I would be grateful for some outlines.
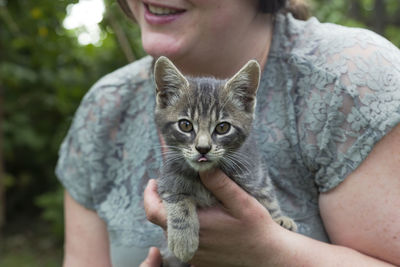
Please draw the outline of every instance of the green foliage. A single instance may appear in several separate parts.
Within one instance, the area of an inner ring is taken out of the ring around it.
[[[321,22],[330,22],[352,27],[359,27],[371,29],[387,38],[397,46],[400,47],[400,1],[396,0],[337,0],[333,1],[329,0],[311,0],[312,12]]]
[[[51,231],[58,240],[62,240],[64,233],[64,216],[62,206],[63,208],[63,190],[60,186],[56,191],[52,191],[45,193],[41,195],[36,198],[36,205],[42,208],[43,210],[42,214],[42,218],[49,222],[51,226]]]
[[[12,228],[6,237],[0,243],[0,267],[57,267],[62,265],[63,251],[62,243],[56,241],[51,237],[46,229],[47,225],[40,224],[39,226],[35,225],[30,219],[28,228],[26,222],[21,228],[21,225],[12,227]]]
[[[390,25],[386,28],[385,32],[385,36],[393,43],[399,47],[400,47],[400,27],[398,26]]]
[[[61,266],[62,262],[62,257],[59,252],[57,255],[52,254],[48,255],[44,255],[40,253],[29,247],[25,247],[24,249],[20,249],[8,252],[5,256],[0,259],[0,267],[56,267]]]
[[[116,28],[128,40],[128,48],[132,50],[132,55],[136,58],[142,57],[144,53],[140,45],[138,27],[126,19],[112,0],[107,2],[107,18],[101,22],[102,40],[99,45],[80,45],[77,41],[76,30],[67,30],[61,25],[66,15],[67,6],[78,2],[78,0],[65,0],[61,1],[47,0],[16,0],[8,1],[0,0],[0,85],[3,91],[4,119],[2,126],[4,134],[3,151],[5,169],[6,203],[6,218],[10,222],[20,217],[33,216],[40,213],[44,219],[53,223],[53,229],[56,236],[62,237],[62,190],[54,174],[59,146],[69,127],[75,111],[83,96],[95,81],[104,75],[129,62],[121,49],[119,40],[114,33]]]

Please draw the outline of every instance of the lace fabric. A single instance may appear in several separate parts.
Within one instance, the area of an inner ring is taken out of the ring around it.
[[[273,41],[267,64],[263,72],[257,99],[256,119],[254,129],[262,156],[273,181],[284,212],[295,219],[302,234],[328,242],[318,210],[318,195],[335,187],[360,165],[376,143],[400,122],[400,53],[398,49],[381,37],[367,30],[353,29],[331,24],[321,24],[315,19],[300,22],[289,15],[279,14],[276,19]],[[83,99],[61,148],[56,172],[59,179],[74,199],[86,207],[95,210],[107,224],[111,242],[115,245],[144,247],[161,244],[163,237],[162,230],[147,221],[143,207],[143,191],[148,179],[157,177],[162,158],[159,140],[153,119],[155,95],[152,74],[152,58],[148,56],[106,76],[96,83]]]

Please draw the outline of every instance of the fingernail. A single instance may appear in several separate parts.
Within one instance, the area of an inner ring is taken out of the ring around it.
[[[150,247],[148,255],[149,253],[149,255],[154,251],[155,247]]]
[[[147,183],[146,188],[152,186],[154,186],[154,183],[156,183],[155,179],[149,179]]]

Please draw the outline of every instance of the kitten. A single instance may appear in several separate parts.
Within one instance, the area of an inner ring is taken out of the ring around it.
[[[260,78],[260,66],[255,60],[251,60],[229,80],[219,80],[212,78],[194,78],[184,77],[171,61],[165,57],[161,57],[155,62],[154,73],[156,85],[156,103],[155,118],[157,126],[166,144],[165,160],[158,182],[158,190],[167,212],[168,249],[183,262],[187,262],[192,258],[198,247],[199,237],[199,223],[195,207],[208,207],[216,204],[218,200],[202,185],[198,172],[215,168],[219,168],[240,186],[259,201],[268,210],[275,221],[287,229],[296,231],[296,225],[293,220],[282,215],[279,205],[272,190],[271,182],[263,167],[257,151],[257,147],[251,133],[256,101],[256,94]]]

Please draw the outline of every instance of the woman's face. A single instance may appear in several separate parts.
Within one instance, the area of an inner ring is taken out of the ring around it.
[[[142,35],[142,41],[145,51],[149,54],[156,57],[162,55],[168,56],[172,59],[178,59],[188,55],[200,57],[205,56],[209,56],[215,53],[223,53],[223,49],[233,42],[238,42],[245,35],[254,19],[257,14],[257,8],[258,0],[126,0],[138,23],[141,29]]]

